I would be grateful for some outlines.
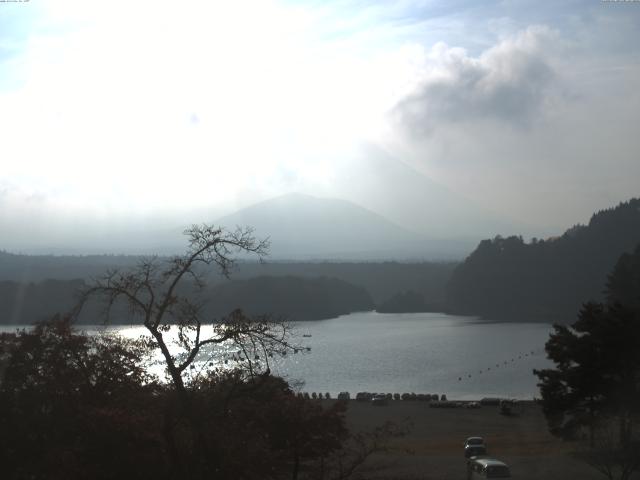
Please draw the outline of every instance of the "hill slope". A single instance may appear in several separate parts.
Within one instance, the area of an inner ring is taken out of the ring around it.
[[[602,300],[607,277],[622,254],[630,252],[640,243],[640,199],[633,199],[618,206],[595,213],[587,226],[577,225],[566,231],[561,237],[525,243],[521,237],[496,238],[482,241],[471,255],[456,268],[447,286],[447,305],[451,312],[514,320],[536,320],[572,322],[582,302]]]

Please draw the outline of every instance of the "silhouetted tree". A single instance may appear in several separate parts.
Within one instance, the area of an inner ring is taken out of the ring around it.
[[[295,348],[290,344],[287,324],[281,321],[273,321],[267,316],[249,318],[237,309],[218,323],[204,327],[217,319],[203,317],[203,301],[198,295],[205,287],[206,267],[215,266],[221,274],[228,277],[234,265],[234,254],[245,253],[254,254],[262,258],[267,252],[268,240],[256,240],[250,227],[230,232],[206,225],[195,225],[184,232],[188,237],[188,248],[186,254],[161,261],[156,257],[141,260],[136,267],[126,271],[113,270],[95,281],[82,294],[77,313],[90,298],[97,296],[105,299],[107,319],[111,309],[121,301],[133,316],[141,319],[152,338],[150,345],[160,351],[176,395],[176,408],[167,410],[165,432],[174,464],[193,478],[198,478],[215,474],[222,460],[219,450],[210,445],[210,437],[205,430],[212,426],[203,422],[194,403],[193,389],[189,389],[189,382],[194,380],[193,372],[204,376],[214,368],[211,356],[215,357],[215,351],[210,350],[213,346],[232,344],[244,362],[240,364],[251,377],[259,374],[262,368],[268,369],[269,358]],[[185,457],[175,446],[175,437],[188,435],[195,455],[186,455],[193,460],[186,463]],[[170,342],[172,328],[177,338],[177,351]]]
[[[127,340],[117,336],[89,335],[72,330],[69,320],[56,320],[37,325],[32,331],[0,335],[0,471],[3,479],[149,479],[196,478],[204,476],[201,464],[202,444],[195,444],[191,424],[185,416],[174,411],[176,391],[148,374],[145,366],[149,352],[148,342]],[[285,381],[266,373],[252,375],[245,369],[211,370],[186,385],[192,410],[202,426],[207,458],[215,459],[214,477],[220,479],[303,478],[324,478],[318,474],[322,460],[342,450],[349,437],[344,420],[345,405],[339,402],[327,407],[295,396]]]
[[[541,381],[542,404],[552,432],[566,438],[573,438],[585,426],[592,432],[597,419],[604,415],[615,415],[621,419],[621,439],[626,440],[630,435],[631,421],[640,393],[640,319],[637,312],[620,306],[607,307],[600,304],[585,304],[577,320],[571,327],[555,325],[553,333],[546,345],[548,357],[556,364],[556,368],[534,371]]]
[[[173,385],[179,393],[185,392],[185,376],[202,349],[207,346],[233,341],[251,349],[256,341],[273,353],[275,345],[286,344],[286,329],[283,323],[268,322],[266,317],[255,322],[236,311],[223,323],[217,323],[209,335],[203,335],[203,324],[214,322],[214,318],[202,319],[202,300],[194,296],[205,287],[205,267],[215,265],[221,274],[228,277],[234,264],[233,253],[253,253],[261,258],[267,253],[268,240],[257,240],[249,228],[228,232],[222,229],[204,225],[195,225],[184,232],[188,237],[188,248],[186,254],[161,261],[156,257],[141,260],[137,266],[126,271],[111,270],[101,278],[96,279],[82,294],[77,312],[93,296],[101,297],[107,301],[107,320],[112,307],[119,301],[123,302],[133,316],[141,318],[144,326],[152,336],[155,346],[160,350]],[[172,352],[166,335],[173,325],[177,330],[180,352]]]
[[[640,419],[640,309],[633,305],[588,303],[583,306],[576,321],[571,327],[556,325],[546,345],[547,356],[556,364],[556,369],[547,369],[533,372],[539,377],[543,409],[550,427],[551,432],[564,438],[577,438],[586,428],[589,438],[589,447],[579,455],[612,479],[616,471],[621,479],[627,479],[640,465],[640,444],[635,426]],[[640,249],[632,256],[623,256],[611,276],[606,294],[613,302],[624,298],[636,273],[633,268],[625,269],[622,276],[620,265],[640,265],[635,257],[640,255]],[[616,442],[611,441],[614,428],[617,433]]]
[[[632,251],[640,241],[640,199],[636,198],[620,204],[614,208],[595,213],[587,226],[577,225],[569,229],[561,236],[537,242],[526,243],[518,236],[504,237],[498,236],[491,240],[483,240],[464,262],[457,266],[447,285],[447,305],[450,312],[513,320],[545,320],[568,324],[585,301],[603,301],[602,291],[611,268],[623,253]],[[617,276],[623,276],[623,265]],[[624,305],[631,305],[625,300]]]
[[[626,253],[622,255],[616,264],[612,272],[608,277],[606,287],[606,299],[609,304],[621,304],[636,309],[640,309],[640,243],[633,253]]]
[[[166,469],[167,463],[160,426],[162,418],[160,404],[152,401],[162,389],[145,370],[144,362],[149,352],[143,342],[102,334],[86,335],[73,331],[69,320],[57,318],[36,326],[33,331],[0,334],[0,359],[2,366],[0,377],[0,473],[4,479],[158,478]]]

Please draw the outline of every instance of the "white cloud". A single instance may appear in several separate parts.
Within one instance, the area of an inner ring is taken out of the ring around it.
[[[545,27],[530,27],[506,38],[474,57],[465,50],[438,44],[424,54],[425,62],[421,82],[392,112],[398,129],[389,136],[389,146],[420,170],[490,209],[540,225],[551,225],[558,229],[588,219],[592,212],[639,194],[637,180],[640,176],[640,139],[633,132],[633,125],[637,125],[640,102],[637,85],[640,80],[640,63],[636,55],[620,52],[613,54],[595,53],[589,46],[574,41],[570,34],[583,38],[584,32],[567,32],[563,34]]]
[[[435,45],[426,53],[422,76],[418,87],[395,107],[393,113],[401,125],[416,135],[429,135],[439,127],[453,123],[481,121],[498,121],[510,126],[528,127],[544,107],[550,96],[559,94],[559,90],[555,84],[557,80],[552,58],[557,52],[550,51],[557,46],[557,35],[545,26],[532,26],[490,48],[477,57],[471,57],[464,48],[450,47],[441,42]]]

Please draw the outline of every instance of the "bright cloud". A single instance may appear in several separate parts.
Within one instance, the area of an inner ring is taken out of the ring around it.
[[[394,111],[401,124],[417,135],[431,134],[437,126],[444,126],[451,123],[497,120],[507,125],[528,126],[545,106],[550,97],[559,93],[553,82],[557,80],[552,61],[559,52],[553,51],[557,44],[557,36],[548,27],[534,26],[502,41],[476,57],[470,56],[464,48],[450,47],[441,42],[433,46],[425,55],[422,78],[416,90],[398,104]]]

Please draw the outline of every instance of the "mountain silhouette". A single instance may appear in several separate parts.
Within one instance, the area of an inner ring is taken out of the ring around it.
[[[296,193],[292,193],[267,200],[240,210],[230,215],[217,219],[215,223],[230,228],[247,225],[253,227],[258,237],[269,237],[271,241],[270,255],[277,259],[403,259],[430,256],[436,249],[426,237],[399,226],[380,215],[348,201],[331,198],[322,198]]]

